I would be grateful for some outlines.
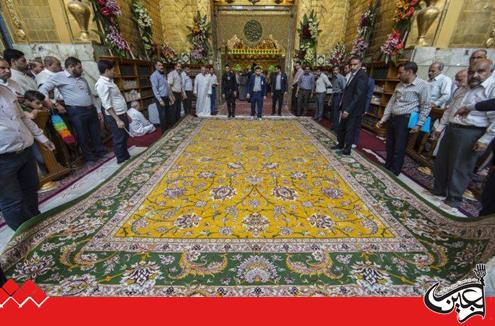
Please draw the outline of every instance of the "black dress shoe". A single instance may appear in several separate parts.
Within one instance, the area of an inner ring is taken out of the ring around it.
[[[340,147],[339,145],[335,145],[331,147],[330,148],[330,149],[335,150],[343,150],[343,147]]]
[[[344,150],[340,151],[336,154],[342,155],[349,156],[351,153],[352,152],[347,150]]]

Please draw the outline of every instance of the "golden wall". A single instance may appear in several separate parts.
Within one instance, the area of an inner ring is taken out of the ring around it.
[[[464,0],[464,2],[459,17],[450,41],[449,47],[481,47],[488,38],[490,33],[495,27],[495,0]]]

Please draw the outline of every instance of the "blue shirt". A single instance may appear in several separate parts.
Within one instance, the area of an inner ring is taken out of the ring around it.
[[[163,97],[167,97],[168,95],[168,84],[166,76],[164,73],[161,73],[157,70],[156,69],[150,77],[150,80],[152,87],[153,92],[156,98],[156,99],[160,101]]]
[[[57,88],[63,98],[66,105],[71,106],[89,106],[94,105],[93,97],[88,83],[85,78],[81,76],[77,77],[72,76],[68,71],[62,71],[57,73],[56,73],[40,86],[39,91],[48,97],[49,92]]]
[[[299,78],[299,80],[298,85],[300,89],[309,90],[313,90],[315,85],[315,78],[313,74],[311,73],[308,74],[304,73]]]

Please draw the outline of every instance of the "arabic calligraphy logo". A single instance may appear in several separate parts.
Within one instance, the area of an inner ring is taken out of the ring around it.
[[[475,278],[470,278],[459,281],[453,285],[435,293],[440,283],[435,283],[426,293],[424,299],[425,305],[432,311],[442,314],[449,314],[455,309],[457,313],[457,319],[461,324],[471,317],[477,315],[481,315],[484,320],[485,308],[484,277],[486,274],[486,269],[484,264],[477,264],[474,270]]]

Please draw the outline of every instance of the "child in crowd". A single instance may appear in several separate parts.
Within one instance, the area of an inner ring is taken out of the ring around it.
[[[129,132],[132,137],[137,137],[145,135],[154,132],[156,128],[154,126],[150,121],[148,121],[140,111],[142,110],[140,103],[136,101],[131,102],[131,108],[127,112],[127,114],[130,118]]]
[[[33,90],[27,90],[24,95],[24,101],[22,105],[23,110],[25,115],[31,120],[35,120],[41,111],[46,111],[46,108],[44,107],[45,95],[40,92]],[[33,152],[35,157],[38,164],[39,169],[42,175],[46,175],[48,172],[42,155],[39,147],[37,143],[33,143]]]

